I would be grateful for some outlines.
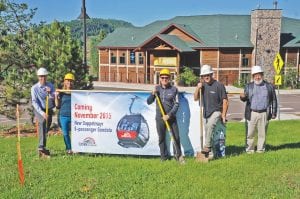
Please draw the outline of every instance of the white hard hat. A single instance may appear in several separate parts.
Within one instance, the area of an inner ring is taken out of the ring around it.
[[[213,72],[212,67],[209,65],[203,65],[201,68],[201,72],[200,76],[210,74],[214,73]]]
[[[48,75],[48,71],[44,68],[39,68],[37,72],[37,75],[40,76]]]
[[[260,66],[253,66],[251,69],[251,74],[253,75],[259,73],[263,73],[262,67]]]

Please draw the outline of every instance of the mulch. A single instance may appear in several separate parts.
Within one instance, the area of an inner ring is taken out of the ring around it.
[[[38,136],[35,128],[33,127],[20,127],[20,137],[33,137]],[[8,138],[9,137],[17,137],[18,131],[17,127],[10,127],[12,128],[5,129],[0,131],[0,137]],[[48,133],[50,134],[48,135],[61,135],[61,133],[60,129],[56,128],[51,128]]]

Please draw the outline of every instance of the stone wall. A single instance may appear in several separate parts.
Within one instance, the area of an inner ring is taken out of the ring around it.
[[[252,57],[252,61],[253,65],[258,65],[262,66],[265,72],[265,77],[269,82],[273,82],[275,73],[273,65],[273,61],[276,55],[280,49],[280,38],[281,26],[282,10],[276,9],[258,9],[251,12],[251,41],[254,46]]]

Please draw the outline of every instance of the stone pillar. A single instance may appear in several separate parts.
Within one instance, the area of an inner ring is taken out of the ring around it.
[[[269,82],[273,82],[275,73],[273,66],[273,61],[277,53],[279,52],[280,48],[281,21],[282,15],[282,10],[278,9],[256,9],[251,12],[251,41],[254,47],[252,54],[252,61],[253,65],[258,65],[262,66],[265,72],[264,75]]]

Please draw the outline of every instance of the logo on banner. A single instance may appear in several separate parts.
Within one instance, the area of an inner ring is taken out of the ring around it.
[[[88,137],[84,139],[83,142],[79,142],[79,146],[96,146],[96,143],[94,139],[90,137]]]

